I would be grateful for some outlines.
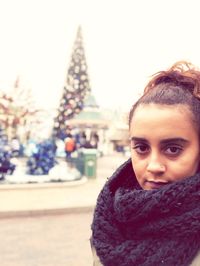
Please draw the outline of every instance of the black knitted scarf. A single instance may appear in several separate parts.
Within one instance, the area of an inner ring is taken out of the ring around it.
[[[92,243],[95,248],[100,260],[104,266],[157,266],[161,265],[170,266],[189,266],[200,248],[200,173],[181,181],[172,183],[156,190],[142,190],[137,181],[133,172],[131,160],[130,159],[120,167],[106,183],[98,197],[93,219],[92,228]]]

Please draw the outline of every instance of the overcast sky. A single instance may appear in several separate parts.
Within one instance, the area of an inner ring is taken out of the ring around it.
[[[150,75],[160,70],[165,69],[178,60],[189,60],[200,67],[200,20],[198,0],[85,0],[0,0],[0,89],[6,90],[12,85],[17,75],[21,76],[23,86],[31,88],[38,104],[46,108],[58,106],[64,84],[78,25],[82,25],[83,38],[90,81],[93,93],[100,106],[107,107],[122,107],[128,110],[136,99],[143,89]]]

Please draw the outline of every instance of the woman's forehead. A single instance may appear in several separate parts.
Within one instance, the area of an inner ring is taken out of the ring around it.
[[[173,134],[175,138],[176,137],[187,134],[191,131],[195,131],[195,135],[197,130],[193,122],[192,118],[192,114],[187,106],[173,105],[173,106],[153,104],[146,104],[140,106],[136,109],[131,122],[130,129],[130,133],[136,135],[140,135],[159,134],[164,137],[169,137]]]
[[[177,117],[188,120],[192,122],[193,121],[193,117],[192,113],[190,109],[187,105],[183,104],[170,105],[162,104],[151,103],[147,104],[140,104],[135,110],[132,119],[133,120],[139,119],[140,120],[145,120],[149,118],[151,118],[153,121],[153,118],[157,119],[157,117],[162,116],[162,119],[176,116]]]

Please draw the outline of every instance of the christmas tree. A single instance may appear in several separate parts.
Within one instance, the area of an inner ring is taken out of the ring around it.
[[[55,121],[53,133],[54,137],[58,137],[59,138],[64,139],[65,135],[66,127],[66,121],[74,117],[74,115],[80,112],[83,108],[83,103],[86,96],[90,90],[89,80],[88,76],[87,67],[84,48],[83,45],[83,40],[82,36],[81,27],[79,26],[77,34],[73,48],[71,59],[68,70],[66,82],[58,111],[57,118],[56,116]]]

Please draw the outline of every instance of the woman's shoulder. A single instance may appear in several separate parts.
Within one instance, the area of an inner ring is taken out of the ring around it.
[[[93,266],[103,266],[103,264],[101,263],[99,258],[97,254],[96,255],[96,251],[93,245],[91,245],[92,252],[93,258]]]
[[[200,251],[199,251],[192,262],[190,266],[199,266],[200,264]]]

